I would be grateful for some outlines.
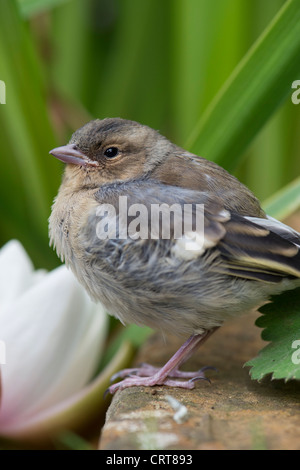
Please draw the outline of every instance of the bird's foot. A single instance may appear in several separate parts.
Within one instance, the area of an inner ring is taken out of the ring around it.
[[[148,364],[143,364],[141,368],[129,369],[124,369],[113,376],[112,380],[119,378],[124,378],[124,380],[110,386],[106,392],[112,394],[119,390],[134,386],[143,386],[166,385],[172,387],[178,387],[188,389],[193,389],[197,380],[208,380],[204,372],[209,369],[214,369],[213,367],[207,366],[195,372],[187,372],[179,370],[179,366],[188,359],[198,346],[206,340],[217,328],[204,331],[200,334],[192,335],[178,350],[162,368],[156,368]],[[173,380],[175,379],[188,379],[186,380]]]
[[[118,390],[121,390],[133,386],[143,386],[166,385],[172,387],[177,387],[189,389],[193,389],[197,380],[205,380],[209,382],[211,381],[205,376],[205,371],[210,369],[215,370],[217,369],[210,366],[206,366],[197,371],[191,372],[185,371],[181,371],[177,368],[171,370],[166,377],[161,373],[162,369],[152,366],[149,364],[144,363],[138,368],[123,369],[112,376],[111,381],[113,381],[118,378],[122,378],[127,377],[123,380],[110,386],[106,391],[113,394]],[[189,380],[172,380],[172,378],[185,379]]]
[[[124,369],[119,371],[112,376],[110,380],[112,382],[119,378],[132,377],[130,376],[146,377],[150,377],[154,375],[159,372],[161,368],[152,366],[152,365],[146,363],[142,363],[139,367],[133,368]],[[203,372],[207,370],[213,370],[218,371],[215,367],[210,366],[206,366],[197,371],[190,372],[186,371],[182,371],[177,368],[173,369],[168,373],[168,377],[187,379],[194,379],[199,376],[202,376]]]

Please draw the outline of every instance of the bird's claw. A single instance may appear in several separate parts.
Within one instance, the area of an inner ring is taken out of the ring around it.
[[[166,385],[172,387],[177,387],[190,389],[194,388],[194,383],[198,380],[205,380],[211,384],[211,380],[205,376],[204,372],[207,370],[218,370],[214,367],[210,366],[206,366],[195,372],[191,372],[181,371],[177,369],[171,370],[167,376],[162,377],[160,374],[160,369],[143,363],[140,368],[125,369],[118,372],[111,377],[111,382],[118,378],[124,378],[119,382],[112,385],[107,389],[104,396],[110,393],[112,394],[119,390],[133,386],[143,386]],[[185,380],[174,380],[174,378],[181,379],[187,379]]]

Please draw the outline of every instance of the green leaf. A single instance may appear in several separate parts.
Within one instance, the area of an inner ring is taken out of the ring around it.
[[[160,123],[165,115],[167,108],[167,102],[170,86],[168,80],[168,23],[170,12],[169,2],[158,0],[131,0],[116,2],[117,9],[116,28],[108,44],[104,43],[103,58],[105,66],[101,65],[99,72],[101,83],[95,90],[94,105],[94,113],[97,117],[118,116],[139,121],[154,127]],[[106,55],[106,50],[111,50],[110,54]]]
[[[115,355],[121,346],[124,342],[129,343],[134,349],[138,349],[147,339],[153,331],[153,330],[147,327],[140,327],[136,325],[132,324],[125,328],[121,327],[121,331],[117,333],[116,337],[112,340],[110,345],[107,348],[99,366],[99,370],[102,370],[107,364]]]
[[[230,170],[234,168],[238,160],[251,141],[278,107],[291,94],[291,85],[300,72],[300,0],[289,0],[276,16],[269,26],[239,64],[229,79],[208,108],[190,138],[187,145],[192,151],[218,163],[222,166]]]
[[[170,57],[172,66],[172,79],[169,84],[172,95],[171,108],[175,126],[174,134],[177,144],[183,145],[200,116],[251,44],[251,39],[248,43],[249,25],[249,10],[256,6],[246,1],[234,0],[215,0],[211,1],[203,0],[177,0],[171,2],[170,18],[172,26],[171,37]],[[220,50],[222,55],[222,60],[220,60]]]
[[[287,217],[297,210],[300,206],[300,177],[299,177],[276,193],[266,200],[263,205],[264,210],[271,216],[279,219],[283,219]]]
[[[300,379],[300,288],[291,291],[288,291],[278,296],[274,296],[271,303],[265,305],[258,310],[264,315],[259,317],[256,322],[257,326],[263,328],[262,337],[264,340],[270,342],[265,348],[260,351],[257,357],[244,364],[251,367],[250,374],[252,379],[259,380],[271,373],[273,379]]]
[[[22,16],[27,17],[29,17],[58,5],[59,5],[66,2],[71,0],[18,0],[19,7],[21,12]]]
[[[47,88],[35,45],[24,22],[20,16],[17,5],[15,0],[0,1],[0,63],[1,79],[6,83],[6,104],[0,107],[1,148],[2,152],[0,196],[0,208],[1,226],[4,233],[4,240],[13,237],[17,238],[23,243],[36,264],[49,267],[49,263],[52,258],[52,253],[48,246],[48,233],[47,220],[49,216],[51,204],[56,193],[61,178],[59,169],[56,162],[49,155],[49,150],[57,144],[50,122],[47,106]]]
[[[55,440],[56,442],[57,440],[57,448],[60,449],[62,447],[67,450],[93,450],[93,448],[91,444],[76,433],[67,430],[60,433]]]

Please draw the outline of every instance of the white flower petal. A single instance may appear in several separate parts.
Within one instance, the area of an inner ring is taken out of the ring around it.
[[[32,279],[32,285],[36,284],[42,280],[48,273],[48,271],[44,269],[40,269],[35,271],[34,271]]]
[[[104,369],[96,378],[77,393],[65,400],[26,419],[17,422],[5,427],[5,437],[12,438],[33,443],[39,442],[40,443],[49,442],[52,436],[66,429],[77,429],[84,426],[100,412],[107,404],[107,400],[103,400],[103,394],[110,384],[110,379],[117,371],[128,367],[132,359],[134,353],[134,349],[130,342],[123,342],[114,356]],[[1,436],[3,429],[0,429]]]
[[[66,398],[80,390],[92,376],[96,365],[106,329],[106,316],[101,308],[96,308],[70,272],[63,266],[48,274],[2,313],[2,318],[0,327],[1,335],[7,346],[7,363],[2,366],[2,382],[3,388],[2,405],[0,411],[0,430],[2,433],[6,425],[10,426],[16,421],[34,414]]]
[[[12,240],[1,248],[0,253],[0,320],[3,309],[18,297],[30,287],[33,280],[34,272],[33,266],[31,261],[21,244],[16,240]]]

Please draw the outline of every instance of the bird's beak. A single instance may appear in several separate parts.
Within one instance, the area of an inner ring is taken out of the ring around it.
[[[75,144],[69,144],[64,146],[58,147],[48,152],[58,159],[64,162],[64,163],[77,165],[84,166],[99,166],[98,162],[90,159],[82,152],[76,148]]]

